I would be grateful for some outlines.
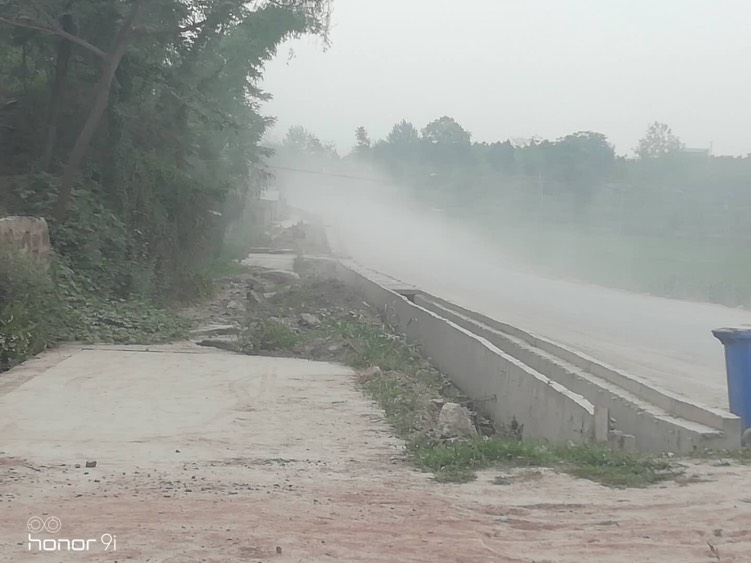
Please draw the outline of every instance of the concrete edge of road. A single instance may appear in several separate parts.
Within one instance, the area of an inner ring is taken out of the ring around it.
[[[473,402],[476,409],[493,420],[506,424],[516,423],[523,426],[523,435],[528,438],[543,438],[555,442],[586,444],[597,442],[607,442],[610,437],[607,411],[595,406],[591,402],[507,354],[486,339],[476,335],[428,310],[413,303],[399,291],[409,291],[411,287],[360,266],[351,261],[316,256],[313,260],[320,272],[335,276],[361,296],[367,303],[380,311],[388,323],[404,333],[409,341],[419,345],[431,363],[447,375]]]
[[[612,384],[649,404],[657,407],[669,415],[719,430],[729,436],[741,435],[741,421],[739,417],[727,411],[698,404],[629,373],[617,369],[582,353],[511,325],[490,318],[426,293],[427,299],[418,299],[419,303],[430,308],[430,301],[459,312],[471,319],[498,330],[503,334],[515,337],[523,341],[533,348],[537,348]]]
[[[231,355],[235,353],[216,348],[199,346],[188,340],[167,344],[145,345],[89,344],[77,342],[64,343],[45,350],[4,372],[0,376],[0,396],[8,394],[45,371],[52,368],[79,353],[89,351],[119,351],[149,353],[202,354],[224,354]]]
[[[479,410],[495,421],[508,423],[512,418],[525,425],[525,436],[580,443],[607,442],[615,446],[644,451],[686,453],[699,449],[733,449],[741,446],[741,419],[727,412],[703,406],[659,388],[564,346],[451,304],[452,309],[464,311],[470,319],[479,319],[502,332],[513,334],[529,345],[510,350],[474,327],[465,325],[444,311],[429,307],[426,298],[444,304],[448,302],[422,292],[418,288],[362,266],[339,251],[336,257],[316,257],[323,269],[336,275],[382,312],[387,320],[404,332],[411,342],[420,345],[433,364],[444,372],[476,403]],[[536,348],[556,358],[546,364],[535,357]],[[576,378],[580,385],[565,385]],[[559,359],[571,366],[560,366]],[[545,391],[537,387],[544,382]]]
[[[0,396],[8,394],[36,376],[42,371],[49,369],[69,358],[82,349],[81,346],[74,344],[65,344],[44,351],[31,358],[30,358],[1,374],[0,379]]]
[[[645,451],[690,451],[703,448],[725,448],[734,446],[732,437],[740,434],[740,421],[720,419],[715,427],[677,416],[600,376],[588,365],[580,366],[535,344],[507,330],[500,330],[497,325],[503,325],[489,319],[485,322],[481,321],[484,317],[454,306],[444,301],[439,302],[426,294],[417,294],[414,298],[415,303],[422,306],[478,335],[487,339],[510,355],[576,393],[580,394],[599,407],[607,409],[612,428],[633,436],[638,448]],[[736,430],[729,432],[724,431],[732,422],[736,422]],[[727,422],[726,427],[721,427],[722,422]]]

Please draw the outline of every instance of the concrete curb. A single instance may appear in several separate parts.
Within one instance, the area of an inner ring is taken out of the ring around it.
[[[689,453],[698,449],[733,449],[741,446],[740,419],[728,412],[699,405],[563,346],[421,292],[418,288],[366,268],[349,259],[318,257],[313,259],[321,271],[336,276],[356,291],[371,305],[379,309],[385,320],[406,334],[409,341],[420,346],[433,364],[451,378],[458,387],[476,403],[479,411],[497,422],[508,423],[513,419],[524,425],[524,436],[577,443],[607,442],[612,446],[651,452]]]

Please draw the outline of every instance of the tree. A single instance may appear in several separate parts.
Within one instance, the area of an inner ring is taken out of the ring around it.
[[[259,87],[263,66],[285,39],[306,33],[325,35],[330,0],[0,0],[0,198],[8,213],[50,216],[51,209],[59,220],[51,222],[53,245],[75,271],[86,277],[88,286],[125,295],[138,283],[138,273],[155,294],[167,295],[181,283],[191,283],[203,260],[218,252],[227,222],[258,188],[249,171],[260,168],[268,151],[258,145],[273,119],[261,115],[260,104],[269,97]]]
[[[470,133],[453,119],[446,115],[427,124],[422,131],[422,149],[423,157],[432,169],[431,174],[437,174],[445,178],[447,174],[454,175],[464,175],[467,179],[474,162],[474,154],[472,150]]]
[[[497,172],[505,171],[510,173],[514,172],[516,163],[515,149],[509,140],[502,142],[495,142],[487,146],[485,156],[486,160],[492,169]]]
[[[291,152],[307,153],[314,154],[319,154],[323,152],[323,146],[320,140],[313,134],[302,126],[291,126],[287,132],[282,142],[285,149]]]
[[[144,4],[144,0],[136,0],[124,17],[110,51],[105,52],[90,43],[67,32],[57,21],[35,2],[27,1],[28,12],[23,12],[14,19],[0,17],[0,22],[9,24],[13,26],[33,29],[56,36],[64,40],[74,42],[102,60],[101,75],[94,92],[93,100],[86,120],[70,153],[68,161],[64,169],[59,192],[52,214],[55,219],[62,220],[67,210],[69,198],[79,174],[90,143],[100,123],[108,104],[110,90],[119,64],[129,44],[135,36],[135,25]],[[48,148],[45,153],[52,149]]]
[[[546,165],[552,169],[549,173],[564,184],[570,198],[570,202],[578,214],[584,212],[584,207],[591,199],[597,188],[606,182],[613,172],[616,160],[614,148],[603,134],[589,131],[581,131],[569,135],[547,146],[551,157]]]
[[[329,158],[338,158],[336,147],[331,143],[324,143],[315,135],[303,127],[299,126],[291,126],[284,138],[282,144],[284,151],[293,156],[307,155],[308,156],[323,156]]]
[[[355,134],[356,139],[357,143],[357,150],[361,152],[365,151],[371,147],[371,141],[366,130],[362,125],[356,129]]]
[[[447,116],[443,116],[429,123],[422,131],[422,135],[423,139],[430,143],[436,144],[470,145],[471,134],[452,118]]]
[[[61,41],[46,144],[42,163],[48,166],[54,142],[56,121],[60,112],[54,94],[63,90],[68,63],[68,42],[82,48],[99,61],[98,78],[87,115],[65,164],[52,216],[61,221],[67,210],[71,194],[80,174],[92,140],[99,128],[110,101],[111,90],[121,62],[137,39],[146,39],[164,52],[163,65],[170,58],[184,54],[181,64],[170,67],[181,69],[197,61],[205,50],[212,51],[212,45],[252,20],[255,15],[275,10],[294,15],[297,22],[267,43],[266,54],[273,53],[279,40],[291,33],[318,32],[324,35],[328,21],[329,0],[290,0],[278,5],[274,2],[260,0],[253,2],[230,0],[219,2],[204,0],[188,3],[177,0],[110,2],[104,9],[99,2],[88,0],[78,3],[56,0],[22,0],[17,2],[0,3],[0,24],[53,36]],[[111,28],[113,21],[122,21],[114,31],[110,46],[104,48],[70,31],[73,9],[89,14],[104,14],[112,18],[102,23]],[[271,37],[253,37],[261,43],[271,38],[277,28],[271,28]],[[177,111],[186,111],[185,103],[177,103]]]
[[[419,132],[413,124],[404,120],[394,125],[388,135],[386,141],[392,145],[401,146],[414,145],[420,140]]]
[[[645,136],[641,138],[637,146],[634,150],[638,158],[643,159],[649,159],[660,158],[682,151],[684,146],[680,139],[673,134],[671,128],[665,123],[654,122],[648,128]]]

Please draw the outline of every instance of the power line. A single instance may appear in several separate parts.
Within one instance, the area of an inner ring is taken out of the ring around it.
[[[302,169],[290,167],[268,165],[265,167],[273,169],[287,171],[310,174],[317,175],[357,180],[366,181],[383,184],[388,183],[374,178],[362,177],[358,176],[334,173],[323,172],[319,171]]]

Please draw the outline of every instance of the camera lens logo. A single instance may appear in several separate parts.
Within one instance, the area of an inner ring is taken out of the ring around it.
[[[48,533],[53,534],[59,532],[62,526],[60,519],[54,516],[44,518],[36,516],[32,516],[27,523],[27,528],[29,532],[37,534],[38,533]]]

